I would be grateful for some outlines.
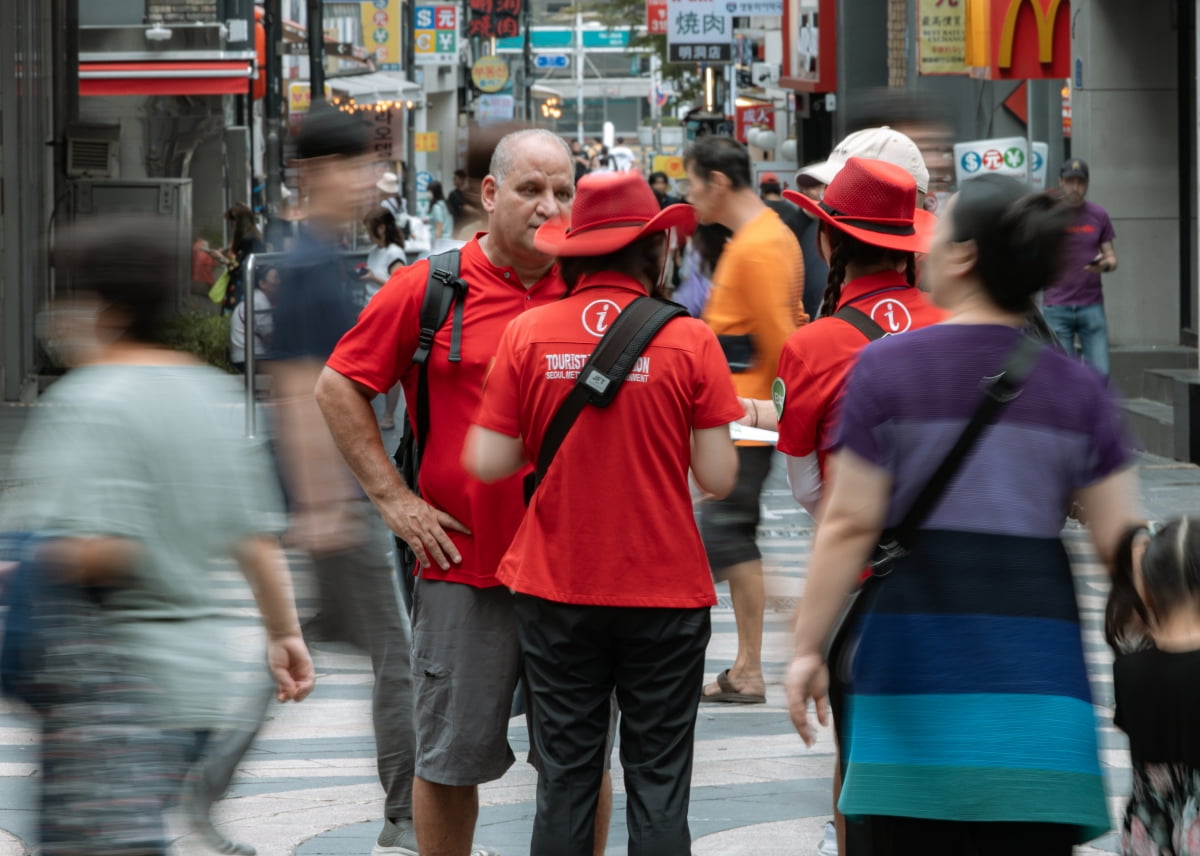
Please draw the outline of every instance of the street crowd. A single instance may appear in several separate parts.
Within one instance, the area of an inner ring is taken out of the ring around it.
[[[4,520],[37,546],[10,562],[10,576],[32,566],[55,583],[36,595],[51,606],[31,697],[42,734],[41,853],[164,854],[169,845],[162,816],[180,802],[193,828],[221,853],[254,853],[214,830],[208,814],[253,738],[269,699],[302,702],[316,684],[306,638],[348,640],[369,653],[375,677],[373,718],[385,812],[373,856],[496,856],[476,835],[479,785],[500,778],[515,760],[506,735],[513,712],[525,713],[538,781],[533,856],[592,856],[607,847],[614,745],[624,778],[630,856],[690,854],[688,815],[697,706],[764,703],[762,555],[756,542],[762,490],[777,449],[795,499],[817,522],[785,683],[790,718],[805,744],[830,725],[839,746],[824,854],[1061,854],[1110,830],[1071,567],[1059,534],[1069,513],[1083,522],[1114,579],[1106,632],[1116,654],[1116,724],[1129,734],[1135,778],[1121,832],[1124,853],[1200,853],[1200,524],[1187,518],[1156,524],[1139,515],[1131,449],[1108,382],[1101,277],[1118,265],[1109,215],[1087,198],[1088,164],[1068,159],[1054,196],[998,176],[967,181],[936,217],[925,209],[931,175],[919,145],[895,127],[863,127],[794,176],[754,178],[747,148],[728,137],[702,136],[687,148],[685,199],[661,172],[643,176],[623,142],[597,159],[545,129],[514,130],[493,145],[484,176],[456,175],[454,205],[439,197],[432,256],[409,261],[396,204],[380,206],[366,132],[351,114],[315,106],[295,141],[303,218],[286,257],[260,280],[270,325],[242,337],[270,355],[272,446],[244,438],[225,415],[240,393],[232,379],[159,343],[177,261],[160,223],[122,220],[81,224],[59,237],[56,264],[73,289],[46,312],[44,339],[70,371],[48,391],[16,454],[23,490]],[[267,634],[273,693],[249,687],[233,705],[225,621],[212,601],[211,573],[233,559],[251,582]],[[726,670],[704,675],[715,583],[728,582],[737,626],[738,654]],[[350,299],[339,251],[344,224],[363,222],[376,247],[360,276],[369,283],[362,311]],[[281,542],[308,553],[321,597],[318,618],[301,628]],[[402,393],[407,430],[397,445],[391,420]]]

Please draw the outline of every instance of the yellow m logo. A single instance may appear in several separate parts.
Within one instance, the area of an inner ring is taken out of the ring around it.
[[[1047,64],[1053,61],[1053,35],[1054,27],[1062,0],[1050,0],[1048,9],[1044,10],[1041,0],[1027,0],[1034,11],[1038,36],[1038,54],[1039,62]],[[1002,68],[1011,68],[1016,25],[1020,11],[1026,0],[1011,0],[1006,14],[998,46],[997,67]]]

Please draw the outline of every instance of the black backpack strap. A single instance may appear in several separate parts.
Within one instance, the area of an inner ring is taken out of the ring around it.
[[[450,354],[448,358],[451,362],[461,362],[461,339],[463,312],[468,285],[459,275],[461,254],[458,248],[429,257],[429,273],[420,316],[421,329],[418,347],[413,356],[413,362],[424,365],[432,347],[434,337],[448,316],[453,304],[454,316]]]
[[[687,311],[680,305],[656,298],[640,297],[626,306],[600,341],[579,374],[571,391],[556,411],[542,440],[535,472],[526,478],[526,502],[530,499],[547,472],[559,448],[586,405],[605,407],[612,402],[635,363],[649,343],[665,324],[673,318],[688,315]]]
[[[874,341],[883,338],[886,334],[882,327],[875,322],[871,317],[854,306],[847,304],[838,309],[832,316],[842,320],[854,327],[870,341]]]

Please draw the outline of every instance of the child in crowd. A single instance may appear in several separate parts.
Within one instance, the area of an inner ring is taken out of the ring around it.
[[[1106,639],[1117,654],[1114,669],[1116,705],[1115,724],[1128,734],[1133,767],[1133,786],[1122,829],[1122,853],[1132,856],[1147,854],[1200,854],[1200,681],[1200,519],[1183,517],[1158,527],[1138,527],[1127,533],[1118,554],[1106,618]]]

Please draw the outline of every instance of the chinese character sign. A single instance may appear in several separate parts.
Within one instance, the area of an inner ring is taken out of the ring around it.
[[[735,107],[735,138],[742,143],[747,143],[747,133],[751,127],[765,127],[774,130],[774,109],[771,105],[762,104],[758,105],[740,106]]]
[[[646,0],[647,32],[652,35],[666,35],[668,31],[667,10],[666,0]]]
[[[470,12],[466,34],[468,38],[475,37],[483,39],[498,38],[513,38],[521,35],[520,18],[522,10],[522,0],[468,0]]]
[[[963,74],[967,72],[965,57],[966,49],[966,0],[918,0],[919,73],[923,75],[944,74]]]
[[[731,5],[719,0],[667,0],[667,33],[669,62],[729,62],[732,57],[733,31]]]
[[[458,35],[459,7],[451,5],[414,6],[414,34],[413,55],[415,64],[424,65],[455,65],[458,58]]]
[[[371,0],[361,3],[361,14],[364,46],[370,56],[374,58],[379,69],[389,71],[402,71],[400,45],[401,20],[400,0]]]

